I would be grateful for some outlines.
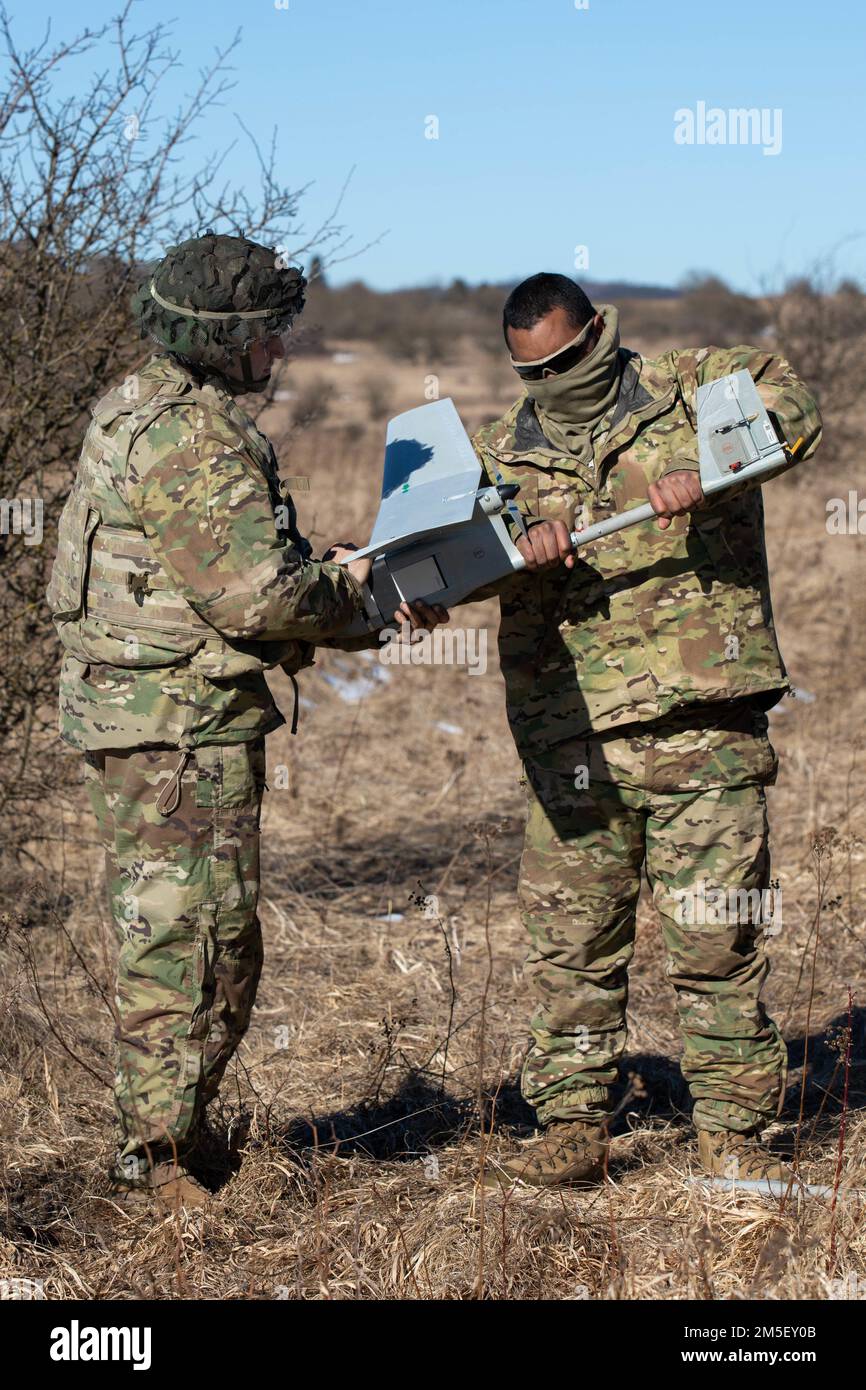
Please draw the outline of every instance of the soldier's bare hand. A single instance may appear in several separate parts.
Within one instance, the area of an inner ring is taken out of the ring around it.
[[[365,557],[356,561],[351,561],[345,566],[360,585],[368,582],[372,567],[372,558]],[[323,556],[323,561],[338,562],[343,560],[358,548],[354,543],[347,542],[342,544],[338,543],[330,547]]]
[[[555,567],[563,562],[568,569],[574,566],[574,552],[569,531],[564,522],[558,521],[542,521],[531,524],[527,536],[521,536],[516,542],[517,548],[525,560],[527,571],[534,572]]]
[[[419,599],[410,603],[405,600],[394,614],[394,621],[400,624],[408,621],[412,631],[419,630],[430,631],[438,625],[449,621],[450,614],[443,606],[436,604],[430,605]]]
[[[648,490],[648,498],[658,517],[658,525],[660,529],[667,529],[673,517],[687,514],[701,505],[704,500],[699,473],[689,470],[677,470],[667,475],[658,482],[651,484]]]

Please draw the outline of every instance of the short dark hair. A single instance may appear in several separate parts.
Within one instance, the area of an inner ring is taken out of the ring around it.
[[[503,311],[503,331],[507,342],[509,328],[530,329],[555,307],[565,308],[570,322],[576,332],[585,327],[595,315],[596,311],[587,296],[577,283],[566,276],[556,273],[540,272],[523,281],[512,290],[505,303]]]

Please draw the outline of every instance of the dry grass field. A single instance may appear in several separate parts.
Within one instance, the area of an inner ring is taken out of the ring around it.
[[[659,934],[649,899],[642,899],[630,1002],[631,1029],[607,1185],[597,1190],[479,1196],[475,1183],[487,1153],[508,1150],[533,1124],[516,1086],[530,1004],[520,976],[524,948],[515,895],[524,814],[518,764],[506,726],[495,648],[496,603],[456,611],[453,621],[486,634],[488,667],[483,674],[451,666],[385,667],[371,654],[324,651],[303,678],[299,736],[281,730],[269,740],[269,788],[264,811],[262,909],[267,963],[251,1028],[211,1113],[214,1199],[207,1210],[175,1218],[128,1211],[111,1200],[105,1175],[111,1142],[112,937],[96,835],[77,782],[45,807],[45,833],[4,928],[2,983],[0,1278],[41,1279],[47,1296],[89,1299],[820,1299],[866,1295],[866,1202],[843,1188],[866,1188],[864,753],[866,654],[861,625],[865,543],[857,536],[827,536],[825,502],[856,484],[844,461],[825,468],[820,458],[800,477],[768,485],[768,543],[780,641],[800,698],[783,701],[770,718],[782,770],[771,796],[775,872],[783,885],[784,929],[769,941],[773,964],[767,999],[790,1044],[789,1094],[773,1142],[797,1146],[804,1179],[843,1187],[838,1202],[709,1193],[699,1185],[671,991],[665,981]],[[364,543],[377,501],[384,418],[424,399],[426,369],[395,365],[368,343],[341,343],[341,359],[304,357],[291,366],[264,424],[286,441],[284,472],[310,476],[310,493],[297,495],[302,526],[318,548],[348,536]],[[452,395],[471,429],[509,403],[514,387],[506,361],[468,354],[438,369],[440,395]],[[290,711],[290,689],[281,676],[273,685]]]

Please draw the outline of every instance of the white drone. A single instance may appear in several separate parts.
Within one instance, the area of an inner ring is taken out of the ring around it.
[[[499,483],[479,489],[481,466],[451,399],[445,399],[412,409],[393,418],[387,426],[382,498],[369,544],[347,558],[374,557],[369,583],[363,587],[366,613],[357,617],[346,635],[374,632],[388,625],[401,602],[420,600],[450,607],[463,602],[477,590],[524,568],[525,562],[513,541],[504,518],[509,514],[519,534],[527,534],[524,521],[514,502],[519,485]],[[803,442],[799,440],[790,448],[780,440],[748,370],[744,369],[697,388],[697,425],[701,486],[707,496],[765,477],[789,466]],[[576,549],[611,533],[653,518],[656,512],[648,502],[570,535]]]

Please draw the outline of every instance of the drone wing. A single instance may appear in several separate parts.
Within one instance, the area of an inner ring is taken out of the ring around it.
[[[737,474],[744,479],[773,471],[788,461],[784,444],[779,438],[749,370],[743,369],[699,387],[697,393],[697,418],[701,482],[705,495],[719,490],[735,481]]]
[[[481,473],[481,467],[452,400],[445,399],[412,409],[393,418],[387,426],[381,503],[368,547],[353,554],[353,559],[393,549],[418,537],[470,519],[472,515]]]

